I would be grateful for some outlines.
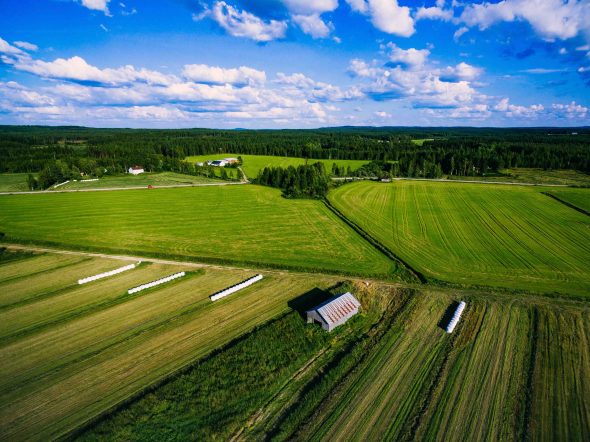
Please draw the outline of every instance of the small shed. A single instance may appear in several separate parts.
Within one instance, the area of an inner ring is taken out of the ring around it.
[[[350,292],[348,292],[329,299],[325,302],[306,312],[307,319],[307,323],[318,322],[325,330],[330,331],[348,321],[352,316],[356,315],[361,304]]]
[[[128,170],[129,173],[134,175],[138,175],[139,174],[144,173],[144,168],[136,165],[137,166],[130,167]]]

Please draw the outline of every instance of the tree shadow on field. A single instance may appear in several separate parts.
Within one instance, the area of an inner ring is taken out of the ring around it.
[[[292,310],[297,311],[302,318],[306,320],[306,311],[309,310],[327,300],[333,296],[330,292],[320,289],[316,287],[293,299],[288,301],[288,305]]]
[[[441,319],[438,323],[438,327],[446,331],[446,329],[456,310],[459,305],[459,301],[453,301],[446,310]]]

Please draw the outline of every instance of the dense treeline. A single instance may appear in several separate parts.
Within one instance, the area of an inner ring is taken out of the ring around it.
[[[199,129],[161,130],[98,129],[76,127],[0,126],[0,172],[24,172],[37,173],[59,159],[71,170],[87,175],[121,173],[134,164],[142,165],[147,171],[169,171],[184,172],[190,166],[182,160],[189,155],[231,153],[292,156],[314,159],[349,159],[391,161],[398,165],[390,173],[401,176],[480,175],[496,172],[503,168],[530,167],[548,169],[575,169],[586,173],[590,172],[590,128],[568,129],[541,128],[525,129],[454,128],[354,128],[350,127],[307,130],[221,130]],[[414,143],[418,139],[427,139],[422,143]]]
[[[330,179],[325,170],[323,163],[318,162],[311,165],[302,165],[297,167],[289,166],[288,168],[274,167],[267,167],[262,170],[255,181],[259,184],[283,189],[284,196],[291,198],[323,198],[327,193]]]

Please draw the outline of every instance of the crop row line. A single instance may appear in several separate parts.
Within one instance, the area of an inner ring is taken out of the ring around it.
[[[401,265],[403,269],[409,272],[412,276],[423,284],[427,283],[427,279],[421,272],[414,268],[408,263],[385,246],[373,237],[367,232],[348,218],[326,199],[324,199],[325,206],[329,209],[344,222],[380,252],[395,262]]]

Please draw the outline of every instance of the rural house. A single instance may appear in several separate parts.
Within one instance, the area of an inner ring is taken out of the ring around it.
[[[211,161],[208,161],[207,164],[214,167],[225,167],[227,164],[228,163],[224,160],[215,160]]]
[[[348,292],[334,297],[306,312],[307,318],[307,323],[318,322],[325,330],[330,331],[348,321],[352,316],[356,315],[361,304],[350,292]]]
[[[128,170],[129,173],[134,175],[138,175],[139,174],[144,173],[144,171],[143,167],[139,166],[135,165],[137,166],[130,167]]]

